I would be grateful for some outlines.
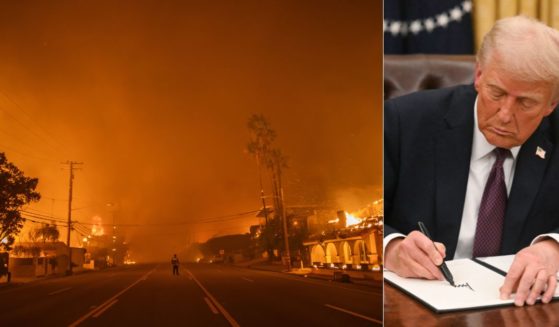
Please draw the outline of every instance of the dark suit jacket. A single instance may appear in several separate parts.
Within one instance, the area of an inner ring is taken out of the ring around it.
[[[384,110],[384,162],[385,234],[400,232],[406,234],[417,229],[419,219],[424,222],[435,240],[446,245],[448,260],[453,257],[457,244],[468,178],[473,134],[474,114],[474,103],[477,94],[472,84],[444,89],[420,92],[387,101]],[[542,233],[559,232],[559,151],[554,150],[559,130],[559,120],[556,109],[553,114],[543,120],[540,126],[521,148],[517,158],[515,173],[506,212],[500,254],[512,254],[529,245],[535,236]],[[545,160],[535,155],[538,146],[546,151]]]

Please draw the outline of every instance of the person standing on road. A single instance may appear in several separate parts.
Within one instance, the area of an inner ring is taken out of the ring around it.
[[[171,261],[172,266],[173,270],[173,275],[179,275],[179,260],[176,254],[174,254]]]

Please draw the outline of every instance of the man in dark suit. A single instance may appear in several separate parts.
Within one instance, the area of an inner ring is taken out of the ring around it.
[[[559,32],[527,17],[513,17],[498,21],[485,38],[478,54],[474,84],[432,91],[420,92],[385,102],[385,267],[404,277],[444,279],[438,267],[444,259],[512,254],[517,254],[500,291],[503,299],[515,294],[515,305],[534,304],[540,294],[544,303],[550,302],[557,285],[556,274],[559,268],[559,126],[559,115],[553,111],[559,100]],[[418,220],[425,223],[437,245],[416,229]]]

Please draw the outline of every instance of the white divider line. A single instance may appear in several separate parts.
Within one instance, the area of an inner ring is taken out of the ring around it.
[[[49,296],[61,293],[69,290],[73,288],[70,287],[66,287],[68,288],[59,289],[61,290],[54,291],[48,294]]]
[[[198,280],[187,268],[186,270],[187,272],[202,290],[206,295],[212,302],[219,311],[233,327],[240,327],[240,326],[236,321],[223,307],[212,295]]]
[[[211,301],[212,300],[210,300],[206,297],[204,297],[204,299],[209,307],[210,307],[210,310],[215,314],[219,314],[218,310],[215,307]]]
[[[100,310],[99,310],[91,317],[95,318],[99,317],[102,314],[110,307],[115,304],[118,300],[119,299],[115,299],[115,300],[111,302],[105,306]]]
[[[325,304],[325,306],[335,310],[349,314],[359,318],[367,320],[381,325],[383,324],[382,321],[377,320],[373,318],[353,312],[349,310],[334,306],[329,304]]]
[[[113,301],[140,282],[146,279],[158,266],[157,266],[145,274],[133,283],[112,297],[107,300],[103,303],[86,314],[71,324],[70,323],[69,327],[73,327],[77,326],[90,317],[94,315],[99,311],[104,311],[104,307],[107,306],[107,307],[111,306]]]
[[[247,281],[250,282],[254,282],[254,280],[244,277],[242,277],[242,279]]]

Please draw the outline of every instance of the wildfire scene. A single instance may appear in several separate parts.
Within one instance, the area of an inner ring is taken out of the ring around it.
[[[382,164],[382,2],[366,0],[242,0],[32,1],[0,1],[0,326],[382,326],[382,245],[383,225]]]

